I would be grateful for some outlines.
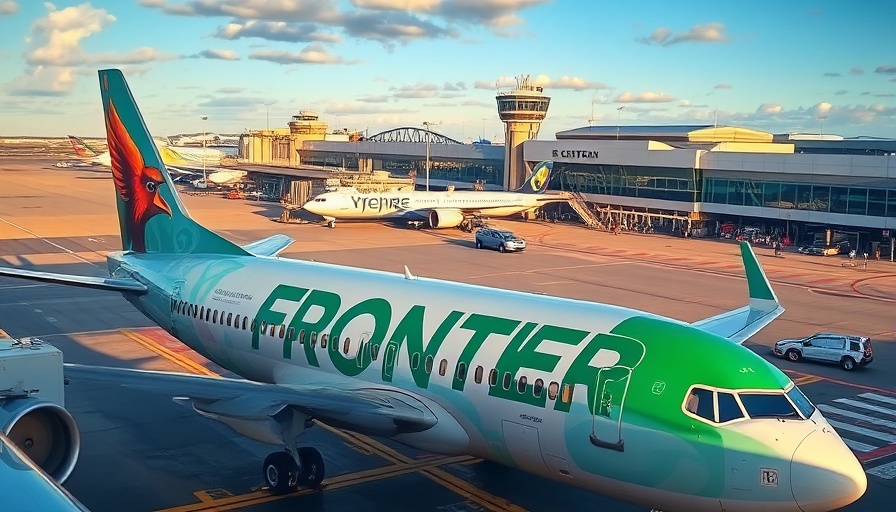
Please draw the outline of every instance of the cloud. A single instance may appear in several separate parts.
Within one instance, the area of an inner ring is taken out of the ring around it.
[[[342,38],[335,34],[319,32],[316,24],[310,23],[301,24],[282,22],[273,22],[252,20],[244,23],[234,21],[222,27],[215,33],[215,37],[231,40],[247,37],[251,37],[274,41],[293,42],[320,42],[337,43],[342,42]]]
[[[406,12],[392,11],[383,12],[367,11],[356,11],[342,15],[339,23],[349,35],[362,38],[381,42],[388,48],[392,48],[396,42],[403,44],[420,39],[435,39],[445,37],[457,37],[453,30],[441,27],[433,23]]]
[[[724,24],[716,22],[696,25],[686,32],[680,33],[675,33],[669,29],[665,28],[658,28],[648,37],[636,39],[636,41],[646,44],[654,44],[665,46],[687,42],[723,42],[728,40],[729,38],[724,32],[726,28]]]
[[[762,103],[755,112],[768,115],[777,115],[783,112],[783,108],[780,104],[774,103]]]
[[[239,57],[235,51],[218,49],[210,49],[201,51],[191,56],[195,58],[200,58],[224,60],[239,60]]]
[[[724,90],[728,90],[732,89],[732,85],[728,83],[720,83],[715,85],[713,88],[716,89]]]
[[[228,94],[234,94],[239,93],[244,91],[245,89],[244,87],[226,86],[220,88],[216,91],[217,93]]]
[[[501,76],[494,80],[477,80],[474,84],[474,89],[480,89],[493,90],[501,88],[516,87],[517,83],[515,77],[505,76]]]
[[[880,73],[889,74],[896,73],[896,66],[892,65],[882,65],[880,66],[879,66],[875,69],[875,73]]]
[[[277,21],[297,21],[301,22],[318,21],[330,21],[338,19],[339,13],[336,0],[229,0],[225,1],[203,0],[193,0],[182,3],[173,3],[169,4],[163,0],[140,0],[141,6],[159,9],[168,14],[182,16],[226,17],[243,19]]]
[[[850,91],[843,89],[841,89],[834,92],[834,95],[843,95],[848,93]]]
[[[391,96],[387,95],[375,95],[373,96],[367,96],[358,98],[357,102],[358,101],[366,103],[385,103],[391,100]]]
[[[196,107],[208,108],[255,109],[264,104],[264,99],[257,97],[224,97],[220,98],[216,98],[203,102],[198,103]]]
[[[564,76],[557,80],[553,80],[541,74],[536,80],[536,84],[547,89],[567,89],[580,91],[584,90],[603,89],[609,89],[609,87],[601,82],[591,81],[578,77]]]
[[[464,82],[460,81],[452,83],[446,81],[441,88],[446,91],[462,91],[466,90],[466,86]]]
[[[352,0],[351,3],[356,7],[379,10],[396,10],[422,12],[429,12],[433,10],[442,3],[442,0]]]
[[[841,73],[837,72],[827,72],[822,75],[825,77],[840,77],[842,76]]]
[[[812,107],[812,109],[816,115],[825,115],[830,112],[832,108],[832,104],[825,102],[821,102]]]
[[[283,64],[333,64],[342,63],[344,59],[328,52],[325,48],[318,44],[312,44],[305,47],[304,49],[297,53],[278,50],[262,50],[251,53],[248,58],[254,60],[263,60]]]
[[[9,94],[15,96],[62,96],[68,94],[73,88],[77,78],[77,72],[74,68],[51,67],[39,65],[30,68],[21,76],[11,82],[8,88]]]
[[[851,68],[850,73],[854,75],[860,75],[864,74],[864,70],[860,67],[859,66],[855,66]]]
[[[0,15],[10,15],[15,14],[18,10],[18,5],[15,1],[9,0],[0,1]]]
[[[638,94],[634,94],[629,92],[625,92],[616,97],[615,102],[620,103],[657,103],[672,102],[676,99],[667,93],[660,93],[646,92]]]
[[[331,103],[327,105],[325,110],[327,114],[336,115],[349,115],[372,114],[419,114],[419,110],[415,109],[411,109],[394,107],[372,107],[368,104],[342,103]]]
[[[523,20],[516,14],[524,9],[546,4],[551,0],[444,0],[436,11],[449,20],[457,20],[470,22],[476,24],[483,24],[494,29],[498,29],[522,24]]]

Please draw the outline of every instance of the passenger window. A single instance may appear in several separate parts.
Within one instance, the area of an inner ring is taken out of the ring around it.
[[[317,332],[312,332],[310,336],[310,344],[312,348],[316,347],[317,339]]]
[[[484,372],[484,368],[481,366],[477,366],[475,371],[474,374],[474,380],[476,384],[481,384]]]
[[[214,310],[212,319],[212,323],[217,323],[218,319],[218,310]]]
[[[305,333],[304,329],[299,331],[299,335],[298,338],[300,345],[303,344],[304,344],[305,338]]]
[[[573,396],[573,391],[574,389],[572,385],[567,383],[563,385],[563,388],[561,397],[561,401],[565,403],[571,403]]]
[[[287,331],[287,338],[291,340],[294,340],[295,338],[295,331],[294,327],[289,327]]]
[[[254,332],[256,331],[257,323],[256,319],[253,319],[251,325],[251,331]]]
[[[373,361],[376,361],[378,357],[379,345],[372,345],[371,348],[371,357]]]
[[[350,338],[346,337],[343,343],[343,350],[344,354],[348,354],[350,346]]]
[[[244,330],[248,329],[247,328],[248,317],[246,316],[247,317],[243,317],[242,325],[242,329]],[[253,329],[254,331],[254,326]]]
[[[433,367],[434,359],[432,355],[430,355],[426,357],[425,362],[425,372],[429,375],[432,371]]]
[[[231,326],[232,322],[232,313],[228,313],[227,316],[226,324],[227,326]]]
[[[419,366],[420,361],[420,357],[421,357],[419,352],[416,352],[412,355],[411,360],[411,365],[412,369],[416,370]]]
[[[276,333],[276,328],[277,326],[273,324],[270,325],[269,335],[272,337],[274,337]],[[223,319],[223,314],[222,317]]]
[[[267,326],[267,322],[263,320],[260,325],[259,333],[262,334],[266,331]]]
[[[512,377],[510,373],[511,372],[505,372],[503,376],[502,382],[502,386],[504,390],[509,390],[511,386],[512,381]]]
[[[535,397],[540,397],[543,392],[544,384],[543,379],[539,378],[534,382],[533,387],[533,393]]]
[[[498,373],[496,369],[491,369],[489,375],[489,377],[488,382],[489,386],[494,386],[498,383],[497,382]]]
[[[559,391],[559,384],[555,381],[551,382],[548,388],[548,397],[550,400],[554,400],[557,398]]]
[[[715,421],[715,417],[713,399],[713,392],[703,388],[693,388],[686,401],[685,408],[687,411],[710,421]]]
[[[239,314],[237,314],[236,316],[235,314],[233,325],[236,329],[239,329],[240,325],[240,318],[241,318]]]
[[[204,306],[201,306],[200,309],[199,316],[201,320],[205,315],[205,310]]]
[[[860,351],[860,344],[856,341],[850,341],[850,350],[853,351]]]
[[[195,305],[193,305],[192,309],[193,313],[193,315],[192,313],[193,318],[197,318],[199,309],[199,307]]]
[[[517,385],[517,389],[518,393],[522,394],[525,393],[527,384],[527,377],[525,376],[520,376],[518,379]]]
[[[457,367],[456,376],[458,380],[464,380],[466,376],[466,363],[462,362],[460,362]]]
[[[286,326],[282,324],[280,325],[279,334],[279,338],[284,338],[286,330]]]
[[[320,342],[320,347],[323,348],[327,348],[328,336],[327,334],[323,334],[321,337]]]
[[[724,392],[717,392],[718,412],[718,422],[723,423],[744,417],[743,411],[742,411],[733,394]]]
[[[446,372],[447,368],[447,360],[443,359],[440,363],[439,370],[439,374],[440,376],[444,376]]]

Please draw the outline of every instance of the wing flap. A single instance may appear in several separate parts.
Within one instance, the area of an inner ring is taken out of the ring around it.
[[[243,249],[252,254],[258,256],[275,256],[285,249],[295,241],[293,238],[282,234],[278,234],[242,246]]]
[[[783,308],[780,303],[748,242],[740,242],[742,258],[746,274],[749,292],[749,302],[746,306],[701,320],[690,324],[694,327],[722,336],[737,344],[741,344],[784,312]]]
[[[71,275],[29,270],[17,268],[0,267],[0,276],[19,278],[44,282],[48,283],[99,289],[111,291],[128,292],[140,294],[146,293],[147,287],[134,279],[128,278],[96,277]]]

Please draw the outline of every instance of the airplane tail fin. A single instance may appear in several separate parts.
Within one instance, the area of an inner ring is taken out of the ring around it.
[[[201,253],[239,255],[249,255],[247,251],[200,225],[191,218],[180,200],[154,140],[149,132],[123,75],[119,69],[99,70],[99,77],[113,178],[115,188],[123,249],[136,252],[192,254]]]
[[[531,194],[539,194],[543,193],[547,190],[552,170],[553,161],[542,161],[535,166],[532,172],[527,178],[521,187],[513,192]]]
[[[78,156],[84,158],[89,158],[99,155],[96,151],[88,146],[83,140],[76,136],[68,135],[69,140]]]

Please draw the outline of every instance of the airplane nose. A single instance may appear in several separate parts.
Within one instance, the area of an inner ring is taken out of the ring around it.
[[[856,501],[865,493],[867,486],[867,479],[864,469],[854,455],[830,426],[810,433],[797,448],[794,453],[791,466],[791,484],[793,497],[802,512],[828,511],[840,508]]]

